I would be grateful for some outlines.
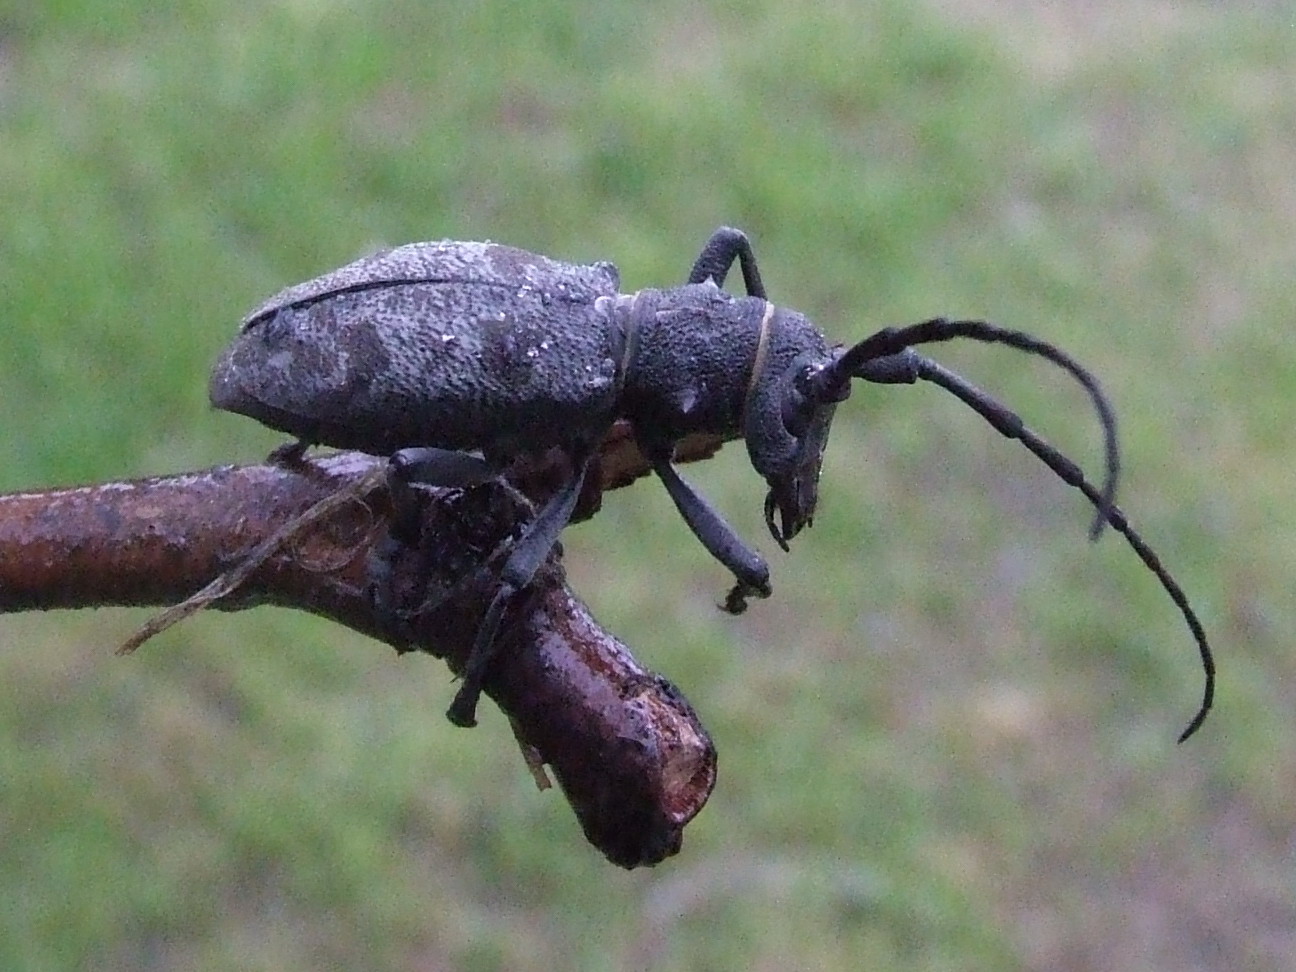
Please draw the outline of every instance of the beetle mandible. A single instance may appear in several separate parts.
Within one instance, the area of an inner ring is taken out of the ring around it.
[[[615,419],[628,419],[641,449],[695,536],[737,579],[722,606],[733,614],[771,593],[768,565],[672,467],[674,444],[690,432],[745,439],[752,466],[767,482],[765,522],[780,548],[813,522],[823,451],[835,409],[850,393],[852,379],[888,384],[932,381],[973,408],[1004,436],[1016,439],[1097,507],[1092,537],[1107,523],[1123,535],[1178,606],[1197,644],[1207,679],[1202,702],[1180,742],[1199,728],[1214,699],[1214,664],[1205,633],[1181,589],[1114,502],[1118,462],[1114,415],[1096,380],[1068,355],[1040,339],[982,321],[936,318],[906,327],[884,329],[850,347],[833,345],[800,313],[769,303],[750,243],[742,232],[725,226],[710,236],[683,286],[621,294],[617,267],[607,262],[577,266],[491,242],[417,242],[368,257],[283,291],[252,312],[214,368],[210,384],[211,403],[297,437],[291,453],[316,443],[389,457],[393,489],[419,484],[466,487],[493,479],[515,458],[560,446],[575,470],[508,552],[447,717],[456,725],[471,726],[505,606],[531,581],[571,516],[591,458]],[[1106,478],[1099,491],[1072,462],[986,393],[914,350],[916,345],[959,338],[1008,345],[1060,365],[1084,386],[1098,412],[1105,435]],[[735,261],[740,265],[747,296],[734,296],[722,288]]]

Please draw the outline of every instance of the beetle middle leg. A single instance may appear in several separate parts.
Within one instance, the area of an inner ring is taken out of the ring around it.
[[[541,565],[549,555],[570,518],[580,495],[589,462],[588,452],[577,461],[575,474],[549,500],[510,552],[499,574],[499,585],[486,611],[465,664],[462,683],[446,714],[450,722],[459,727],[476,726],[475,710],[482,691],[486,670],[497,652],[497,636],[503,613],[513,597],[530,583]]]
[[[476,724],[475,710],[482,691],[485,673],[497,650],[496,640],[503,614],[513,597],[528,585],[557,542],[571,516],[581,492],[591,453],[587,449],[574,461],[575,473],[546,503],[508,553],[497,577],[498,585],[480,624],[462,672],[462,683],[446,715],[455,726],[471,727]],[[394,513],[389,538],[376,554],[371,569],[377,611],[386,616],[394,613],[385,602],[393,553],[402,546],[417,542],[421,510],[413,486],[468,487],[491,481],[499,475],[499,469],[486,460],[470,453],[427,447],[403,449],[391,457],[388,480]]]

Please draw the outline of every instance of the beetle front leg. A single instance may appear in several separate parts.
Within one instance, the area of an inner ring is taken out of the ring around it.
[[[727,613],[738,614],[745,612],[747,597],[765,598],[771,595],[768,566],[760,555],[745,544],[721,516],[688,484],[676,473],[668,458],[660,456],[649,460],[690,529],[712,555],[734,574],[736,582],[721,606]]]
[[[723,287],[727,274],[735,259],[739,260],[748,296],[766,299],[766,294],[748,238],[742,231],[729,227],[721,227],[709,239],[695,262],[688,279],[688,284],[700,284],[711,278],[718,287]]]

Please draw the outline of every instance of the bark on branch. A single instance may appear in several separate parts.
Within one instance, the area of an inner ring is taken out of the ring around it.
[[[269,603],[311,611],[403,650],[426,650],[460,672],[492,589],[492,558],[529,518],[528,503],[504,485],[428,493],[418,545],[398,548],[391,587],[406,622],[394,631],[374,609],[368,557],[387,535],[391,510],[380,474],[383,460],[357,453],[339,453],[287,467],[273,464],[215,469],[142,480],[0,496],[0,612],[117,605],[174,605],[246,560],[248,554],[327,497],[351,496],[294,534],[213,606],[228,611]],[[680,850],[683,827],[702,809],[715,781],[715,749],[693,710],[671,683],[639,666],[625,645],[601,628],[569,588],[556,554],[506,618],[500,651],[486,679],[486,692],[508,716],[532,768],[542,779],[541,762],[551,767],[590,841],[623,868],[654,864]],[[609,434],[576,515],[584,519],[597,510],[602,491],[624,485],[649,471],[625,426]],[[511,469],[508,479],[534,503],[542,502],[567,473],[557,454]],[[720,446],[714,438],[681,442],[680,460],[706,458]]]

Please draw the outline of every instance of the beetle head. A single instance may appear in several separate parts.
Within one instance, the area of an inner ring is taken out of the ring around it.
[[[818,487],[824,451],[836,404],[849,394],[849,382],[843,382],[828,395],[816,387],[812,379],[833,357],[809,321],[788,311],[777,315],[761,349],[748,393],[744,433],[752,465],[770,486],[765,502],[765,518],[773,539],[786,551],[788,541],[812,523],[818,499]]]

